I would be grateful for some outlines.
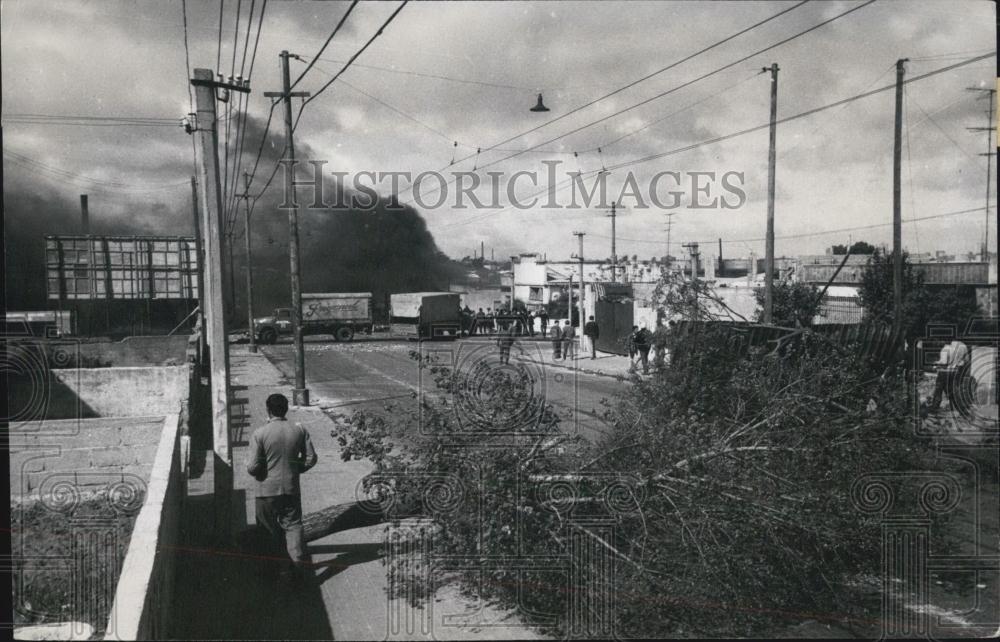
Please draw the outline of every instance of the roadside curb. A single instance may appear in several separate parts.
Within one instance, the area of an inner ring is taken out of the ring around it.
[[[518,360],[547,367],[552,367],[569,370],[591,375],[609,378],[618,379],[619,377],[627,379],[632,374],[639,374],[637,373],[616,373],[606,372],[602,370],[597,370],[547,361],[541,361],[521,356],[516,358]]]

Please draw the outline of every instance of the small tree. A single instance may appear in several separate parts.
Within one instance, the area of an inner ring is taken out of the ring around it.
[[[772,324],[790,327],[809,327],[821,303],[820,292],[814,285],[803,282],[779,281],[774,283],[772,303]],[[756,317],[757,321],[763,321],[763,309],[765,301],[765,293],[763,289],[757,289],[754,293],[759,308]]]
[[[850,247],[850,253],[864,255],[873,254],[877,251],[876,247],[864,241],[856,241]],[[840,244],[836,245],[833,245],[831,249],[833,254],[837,254],[841,255],[846,254],[848,250],[848,246]]]
[[[936,288],[925,284],[923,274],[914,269],[907,253],[903,254],[902,307],[897,316],[895,309],[893,284],[894,262],[892,255],[877,250],[871,257],[863,274],[859,290],[860,301],[869,319],[889,323],[899,316],[906,338],[910,340],[923,336],[929,323],[950,323],[961,325],[980,313],[972,287]]]

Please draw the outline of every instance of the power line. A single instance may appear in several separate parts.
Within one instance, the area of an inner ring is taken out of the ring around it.
[[[243,154],[245,143],[247,114],[244,109],[242,127],[238,129],[240,131],[237,150],[237,168],[233,175],[231,195],[229,209],[236,208],[236,183],[243,165]],[[268,0],[264,0],[259,14],[254,47],[249,68],[246,78],[249,83],[252,77],[264,14]],[[247,27],[247,40],[249,37],[249,33],[253,18],[253,9],[256,2],[252,2]],[[245,69],[241,63],[241,75]],[[266,138],[267,131],[266,129],[262,141]],[[246,46],[245,46],[243,63],[245,60]],[[270,114],[267,127],[270,127]],[[271,112],[273,116],[273,105]]]
[[[189,181],[159,184],[135,184],[101,180],[74,173],[31,158],[4,148],[3,155],[16,164],[41,172],[56,180],[69,180],[84,184],[89,188],[123,192],[145,192],[176,188],[189,185]]]
[[[853,12],[872,4],[875,0],[867,0],[867,2],[849,9],[795,34],[745,56],[687,82],[681,84],[640,102],[562,134],[532,146],[527,149],[534,149],[551,143],[615,117],[682,89],[759,55],[818,29]],[[525,152],[518,152],[485,164],[478,169],[483,169],[512,159]],[[446,183],[450,185],[458,179],[454,178]],[[802,5],[801,3],[784,11],[788,11]],[[689,59],[698,54],[693,54],[683,60]]]
[[[342,27],[346,20],[358,3],[358,0],[353,0],[352,4],[348,7],[346,11],[340,19],[335,27],[313,59],[308,64],[306,68],[296,79],[290,86],[290,90],[296,86],[310,70]]]
[[[760,125],[662,152],[620,163],[607,169],[614,170],[647,162],[735,138],[767,128],[771,125],[767,123]],[[777,124],[793,121],[895,88],[895,83],[871,90],[776,120]],[[995,55],[995,51],[909,78],[903,81],[904,85],[922,80],[978,61]],[[466,220],[451,224],[453,227],[468,224],[509,210],[514,206],[510,206],[504,209],[475,215]],[[552,190],[559,191],[577,178],[571,177],[561,181],[554,186],[549,186],[544,189],[532,194],[527,198],[534,198]],[[598,175],[605,169],[578,173],[579,178]]]
[[[799,239],[862,230],[891,226],[893,221],[888,222],[803,233],[777,236],[774,238],[784,240]],[[914,222],[945,218],[967,214],[982,212],[987,207],[978,207],[919,217],[905,218],[903,222]],[[734,239],[729,240],[723,239],[722,243],[740,243],[763,242],[766,238],[758,238]],[[659,244],[663,241],[646,239],[624,238],[619,236],[617,240],[639,243]],[[718,240],[704,240],[695,242],[706,244],[716,242]],[[592,233],[591,235],[603,239],[611,238]],[[995,203],[989,206],[991,209],[996,207]]]
[[[574,129],[531,147],[535,148],[551,143],[642,106],[691,85],[780,46],[820,28],[855,11],[859,10],[871,4],[877,0],[869,0],[864,3],[851,8],[841,13],[795,34],[713,70],[694,79],[681,84],[654,96]],[[509,160],[520,155],[516,153],[483,165],[481,169]]]
[[[96,121],[107,121],[152,122],[177,124],[180,120],[175,117],[120,116],[99,116],[68,114],[45,114],[23,113],[8,113],[2,118],[19,118],[45,120],[53,120],[66,119]]]
[[[221,57],[222,35],[224,0],[220,0],[219,13],[218,36],[217,53],[216,74],[219,71],[221,63]]]
[[[347,70],[360,55],[382,34],[384,30],[396,17],[406,5],[409,0],[404,0],[386,20],[379,28],[373,36],[349,59],[347,64],[316,92],[311,95],[308,99],[303,100],[291,130],[294,132],[300,119],[306,105],[317,97],[322,93]],[[264,186],[253,199],[252,209],[267,190],[274,178],[280,165],[280,161],[275,164],[271,174]],[[272,105],[272,112],[273,114],[274,105]],[[284,156],[284,150],[281,155]]]
[[[188,35],[188,28],[186,10],[186,0],[182,0],[183,31],[185,52],[186,78],[185,78],[189,96],[189,113],[195,113],[194,105],[193,92],[190,82],[186,82],[191,78],[191,72]]]
[[[696,57],[728,42],[750,31],[806,4],[810,0],[804,0],[793,6],[782,10],[763,20],[730,35],[725,38],[649,74],[627,84],[609,93],[588,102],[535,127],[511,137],[485,149],[484,151],[491,151],[500,146],[506,144],[550,125],[599,102],[631,88],[639,84],[686,62]],[[470,155],[455,162],[462,162],[474,156]]]
[[[368,47],[382,34],[384,30],[396,17],[407,4],[410,0],[404,0],[387,19],[369,40],[354,54],[351,57],[341,70],[317,91],[304,101],[303,106],[314,100],[339,78]]]
[[[769,123],[757,126],[665,152],[622,163],[612,167],[608,170],[620,169],[628,166],[646,162],[706,145],[712,144],[747,134],[769,127]],[[778,119],[775,123],[779,124],[802,118],[823,111],[895,88],[895,83],[843,99],[793,115]],[[986,54],[944,67],[919,75],[911,77],[903,81],[904,85],[955,69],[995,55],[995,52]]]
[[[521,91],[534,93],[539,89],[521,86],[459,78],[443,75],[394,68],[360,63],[355,63],[353,66],[361,68],[387,72],[418,77],[442,80],[472,85]],[[313,59],[338,64],[344,64],[346,61],[334,59],[317,57]]]

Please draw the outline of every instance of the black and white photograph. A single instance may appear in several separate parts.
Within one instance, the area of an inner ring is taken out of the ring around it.
[[[991,0],[0,0],[0,58],[3,244],[2,437],[9,464],[9,520],[0,529],[9,596],[2,627],[17,640],[194,640],[927,639],[1000,637],[1000,333],[997,273],[997,11]]]

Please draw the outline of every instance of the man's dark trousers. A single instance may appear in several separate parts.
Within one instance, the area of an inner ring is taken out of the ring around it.
[[[302,528],[302,498],[298,495],[275,495],[271,497],[258,497],[256,501],[257,524],[263,529],[265,542],[265,555],[278,559],[286,559],[290,557],[293,563],[300,566],[310,560],[306,555],[306,543]]]

